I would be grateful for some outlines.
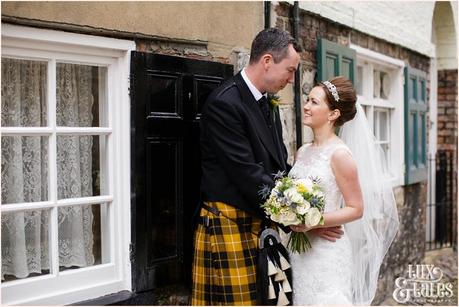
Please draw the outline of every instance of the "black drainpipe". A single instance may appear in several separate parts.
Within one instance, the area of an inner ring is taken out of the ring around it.
[[[264,4],[264,27],[265,29],[270,28],[270,18],[271,2],[269,1],[265,1]]]
[[[294,91],[295,119],[296,117],[296,141],[297,149],[301,146],[303,141],[302,134],[302,116],[301,103],[300,80],[300,66],[299,69],[295,72]],[[293,35],[294,39],[298,42],[299,34],[299,6],[298,1],[294,1],[293,12]],[[265,29],[270,27],[270,21],[271,1],[264,1],[264,13]]]
[[[295,71],[294,92],[295,118],[296,118],[296,141],[297,149],[301,146],[303,141],[302,134],[302,127],[303,129],[302,120],[301,103],[300,80],[300,73],[301,63],[300,66],[296,72]],[[298,1],[294,1],[293,12],[293,36],[296,41],[299,42],[299,6]]]

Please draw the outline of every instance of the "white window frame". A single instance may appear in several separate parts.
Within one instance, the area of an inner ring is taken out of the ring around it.
[[[2,57],[47,61],[48,65],[47,97],[48,113],[48,127],[0,127],[0,133],[4,136],[26,135],[49,136],[49,165],[49,200],[43,202],[1,205],[1,212],[8,212],[46,208],[51,210],[50,251],[51,255],[50,274],[4,282],[1,285],[1,303],[9,305],[36,304],[56,305],[69,304],[102,296],[124,290],[131,290],[131,271],[129,255],[129,248],[131,232],[130,207],[130,102],[128,90],[129,85],[130,51],[135,49],[135,43],[131,41],[12,25],[2,23]],[[55,94],[55,69],[57,61],[80,64],[102,66],[107,68],[107,89],[106,124],[102,127],[56,127]],[[108,171],[105,180],[109,195],[58,200],[56,182],[57,171],[55,163],[56,157],[56,133],[62,134],[93,135],[106,136],[107,156],[106,166]],[[103,247],[109,250],[109,258],[102,264],[59,272],[57,244],[57,207],[83,204],[101,204],[101,210],[109,207],[105,223],[110,229],[103,229],[101,235],[107,239]]]
[[[392,176],[388,179],[393,187],[402,186],[404,183],[404,92],[404,69],[405,65],[404,61],[364,48],[354,44],[350,44],[350,47],[356,51],[357,59],[357,66],[363,66],[362,79],[366,81],[362,86],[362,95],[358,95],[358,101],[363,105],[377,107],[391,108],[390,124],[390,147],[389,152],[390,162],[389,169]],[[373,73],[375,67],[390,73],[391,81],[391,88],[390,101],[382,99],[373,98],[373,82],[374,78]],[[373,112],[370,112],[368,120],[372,126],[373,123]]]

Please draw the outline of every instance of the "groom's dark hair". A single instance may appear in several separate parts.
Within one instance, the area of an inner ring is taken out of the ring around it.
[[[282,61],[286,57],[288,50],[289,45],[292,44],[294,48],[297,52],[301,52],[301,48],[296,41],[288,32],[275,28],[269,28],[263,30],[257,34],[253,41],[251,46],[250,63],[256,63],[260,59],[262,55],[268,53],[272,55],[275,63]]]

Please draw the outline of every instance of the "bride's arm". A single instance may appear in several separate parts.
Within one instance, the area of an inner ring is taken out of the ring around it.
[[[335,211],[326,213],[324,215],[324,225],[319,225],[319,227],[327,227],[341,225],[359,219],[363,216],[363,199],[358,177],[357,168],[356,164],[350,153],[344,149],[340,149],[335,151],[331,158],[331,166],[338,186],[344,198],[345,207]]]
[[[323,228],[341,225],[361,218],[363,214],[363,200],[359,182],[356,164],[349,152],[345,150],[339,149],[331,156],[331,166],[338,186],[343,196],[346,206],[338,210],[331,212],[324,213],[324,225],[318,225],[309,229],[304,225],[299,225],[295,227],[290,227],[295,231],[305,231],[316,228]]]

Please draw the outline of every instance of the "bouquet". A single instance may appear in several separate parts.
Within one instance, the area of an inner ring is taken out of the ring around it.
[[[270,219],[285,226],[305,224],[309,227],[315,226],[319,224],[323,225],[324,220],[323,215],[325,200],[318,178],[295,179],[281,173],[276,175],[275,186],[271,191],[262,191],[262,195],[266,200],[261,206]],[[292,252],[301,253],[312,247],[306,234],[301,232],[292,232],[288,244],[288,246]]]

